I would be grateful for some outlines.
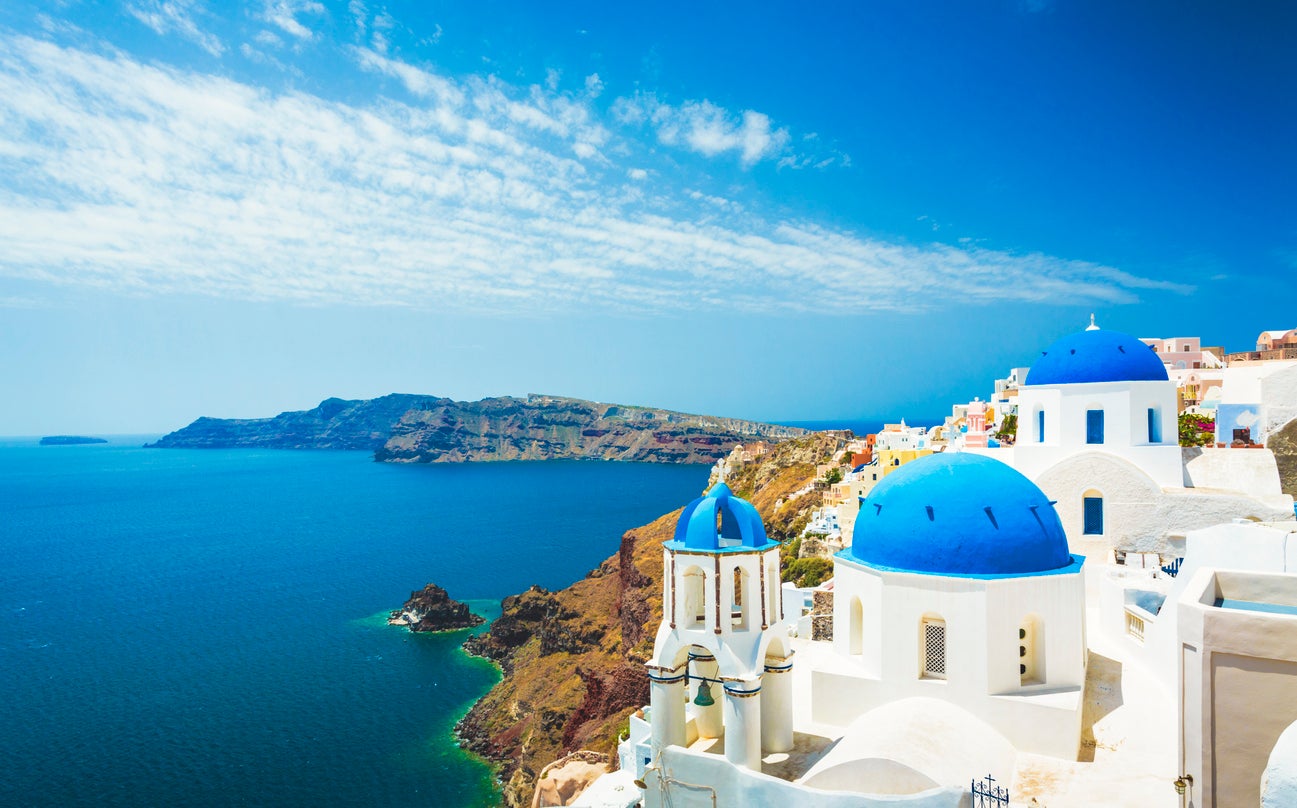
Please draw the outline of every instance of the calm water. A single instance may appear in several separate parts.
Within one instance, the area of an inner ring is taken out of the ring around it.
[[[450,735],[453,722],[498,679],[493,666],[458,652],[464,633],[418,637],[383,623],[384,614],[430,580],[495,616],[500,598],[532,585],[561,588],[615,552],[620,534],[694,498],[706,482],[706,467],[564,462],[411,467],[375,464],[366,453],[139,449],[138,442],[82,447],[46,447],[0,440],[0,688],[5,704],[0,729],[0,805],[262,805],[469,806],[495,803],[490,769],[458,751]]]

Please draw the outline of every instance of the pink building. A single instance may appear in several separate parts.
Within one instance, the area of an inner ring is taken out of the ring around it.
[[[1222,367],[1223,349],[1201,346],[1199,337],[1174,337],[1172,338],[1142,338],[1140,341],[1149,346],[1169,369],[1174,370],[1209,368]]]
[[[988,446],[988,439],[986,421],[987,404],[979,399],[976,399],[968,405],[966,419],[967,431],[965,435],[965,447],[980,447],[984,448]]]

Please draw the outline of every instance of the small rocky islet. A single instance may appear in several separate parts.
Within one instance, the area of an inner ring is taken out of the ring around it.
[[[413,632],[443,632],[478,626],[486,622],[484,618],[471,612],[467,605],[451,598],[444,589],[430,582],[421,590],[414,591],[402,607],[391,612],[388,619],[389,625],[405,625]]]

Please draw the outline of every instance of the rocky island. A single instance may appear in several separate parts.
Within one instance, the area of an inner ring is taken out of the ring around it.
[[[39,445],[46,446],[55,446],[78,445],[101,444],[109,443],[106,439],[95,437],[81,436],[62,435],[58,436],[45,436],[40,439]]]
[[[388,620],[389,625],[405,625],[413,632],[433,632],[448,631],[477,626],[485,622],[485,618],[471,612],[466,604],[451,599],[445,590],[430,582],[421,590],[412,592],[410,597],[400,609],[392,611]]]
[[[406,394],[396,394],[360,401],[329,398],[311,410],[288,412],[267,419],[223,419],[203,417],[148,446],[159,448],[363,449],[374,451],[377,461],[411,463],[517,460],[582,459],[691,463],[712,462],[740,443],[781,440],[805,434],[807,430],[735,419],[696,415],[646,407],[607,404],[556,396],[496,397],[473,402]]]

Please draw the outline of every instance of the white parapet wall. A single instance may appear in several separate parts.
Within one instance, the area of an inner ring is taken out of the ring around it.
[[[1202,568],[1192,576],[1177,604],[1181,683],[1180,757],[1184,772],[1193,777],[1193,805],[1204,808],[1260,805],[1262,781],[1269,760],[1284,731],[1297,719],[1297,575],[1247,572]]]
[[[969,805],[967,788],[937,788],[911,795],[875,795],[815,789],[728,764],[724,758],[679,747],[669,747],[664,750],[657,764],[645,773],[644,808],[752,808],[756,806],[814,806],[818,808],[962,808]]]

